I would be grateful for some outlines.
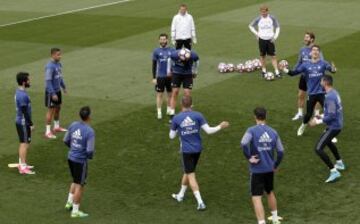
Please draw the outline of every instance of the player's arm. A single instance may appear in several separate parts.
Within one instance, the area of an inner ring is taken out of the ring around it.
[[[277,139],[276,145],[277,151],[277,160],[275,162],[274,168],[277,169],[281,162],[283,158],[284,154],[284,148],[281,140],[279,136]]]
[[[336,119],[336,104],[335,100],[327,100],[326,109],[327,112],[326,115],[315,117],[313,121],[314,125],[323,124],[321,123],[329,124],[332,120]]]
[[[171,40],[173,45],[177,44],[176,43],[176,29],[177,17],[176,14],[173,18],[171,25]]]
[[[28,106],[21,106],[21,110],[23,114],[25,119],[25,123],[30,126],[33,126],[33,123],[31,117],[29,109],[28,111]]]
[[[193,63],[192,68],[192,73],[194,77],[196,77],[198,73],[198,70],[200,62],[198,57],[196,57]]]
[[[296,64],[294,67],[295,69],[299,68],[302,63],[302,55],[300,50]]]
[[[195,44],[197,44],[197,41],[195,29],[195,25],[192,15],[191,18],[191,28],[192,42]]]
[[[70,137],[70,133],[69,135],[70,131],[68,131],[67,133],[66,131],[65,137],[64,135],[63,141],[67,147],[70,147],[71,140]]]
[[[95,151],[95,137],[93,134],[92,136],[88,138],[87,143],[86,151],[87,155],[88,160],[89,159],[92,159]]]
[[[241,141],[241,147],[243,150],[243,152],[244,156],[248,159],[246,160],[250,160],[252,156],[251,157],[251,152],[250,143],[253,137],[251,133],[247,131],[244,135]]]
[[[250,23],[248,27],[249,27],[250,31],[258,38],[258,33],[256,29],[257,24],[258,25],[260,18],[261,17],[258,17],[256,18]]]
[[[280,69],[290,76],[294,76],[304,72],[305,70],[304,64],[301,64],[301,65],[293,70],[289,69],[285,67],[281,68]]]
[[[221,130],[222,129],[227,128],[229,125],[229,123],[225,121],[222,122],[218,125],[214,127],[210,127],[207,123],[203,124],[201,127],[206,133],[210,135],[210,134],[214,134]]]
[[[171,57],[169,57],[167,63],[167,76],[171,76],[171,67],[173,62],[172,61]]]
[[[273,25],[275,29],[275,34],[273,38],[274,41],[277,39],[280,33],[280,26],[278,20],[273,16],[271,16],[272,22],[273,20]]]
[[[336,73],[337,70],[335,65],[334,62],[330,62],[332,63],[330,65],[327,61],[326,64],[326,70],[332,73]]]
[[[177,135],[177,130],[178,126],[176,122],[174,121],[174,117],[171,124],[171,126],[169,134],[169,138],[171,139],[175,139],[175,138]]]
[[[56,95],[53,85],[52,81],[53,77],[52,79],[53,69],[51,68],[46,68],[45,75],[46,85],[48,93],[52,95]]]

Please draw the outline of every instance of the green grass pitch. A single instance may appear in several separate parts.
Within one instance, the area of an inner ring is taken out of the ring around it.
[[[265,1],[245,0],[191,0],[187,1],[196,23],[199,43],[195,47],[201,58],[200,73],[196,80],[193,94],[195,110],[202,111],[212,126],[223,119],[231,122],[230,128],[214,136],[203,136],[205,148],[197,172],[202,194],[209,209],[202,213],[197,212],[193,195],[189,191],[183,204],[176,204],[169,195],[178,190],[181,173],[177,141],[168,140],[168,120],[156,121],[155,96],[151,82],[151,52],[157,45],[158,33],[169,32],[171,20],[181,1],[175,0],[134,0],[129,2],[0,28],[0,224],[40,224],[86,223],[90,224],[141,223],[161,224],[176,223],[256,223],[248,191],[248,169],[239,146],[240,139],[247,127],[253,124],[252,111],[255,106],[264,105],[269,111],[269,122],[281,135],[286,151],[284,160],[276,177],[276,190],[280,215],[285,218],[284,223],[340,224],[359,223],[360,175],[359,150],[360,118],[359,91],[360,75],[360,3],[356,0],[341,1],[313,0],[276,0],[266,2],[280,21],[281,31],[277,44],[277,53],[280,59],[288,59],[291,65],[295,63],[305,29],[314,31],[326,59],[336,63],[339,72],[335,75],[335,85],[342,97],[345,114],[345,127],[339,138],[338,146],[348,169],[336,184],[324,184],[329,171],[312,150],[323,128],[308,129],[300,139],[295,134],[300,123],[290,121],[296,110],[297,78],[288,77],[272,82],[266,82],[256,73],[242,75],[234,74],[219,75],[215,69],[221,61],[237,63],[258,56],[256,41],[246,25],[258,14],[258,6]],[[60,138],[54,141],[43,140],[45,110],[43,103],[44,81],[44,66],[49,57],[49,48],[57,46],[63,49],[64,76],[70,93],[65,95],[61,123],[66,126],[76,119],[79,106],[90,105],[93,110],[93,126],[96,131],[96,156],[90,163],[89,177],[81,207],[91,216],[83,220],[71,220],[64,207],[70,180],[66,159],[67,150]],[[16,86],[15,73],[21,70],[29,71],[32,76],[32,87],[29,91],[33,106],[33,119],[36,127],[28,159],[36,168],[36,176],[20,176],[15,169],[8,169],[6,164],[16,162],[18,144],[14,121],[15,111],[13,97]],[[0,25],[111,2],[114,0],[66,0],[62,1],[46,0],[1,0]]]

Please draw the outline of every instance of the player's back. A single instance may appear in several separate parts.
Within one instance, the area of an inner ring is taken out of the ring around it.
[[[27,108],[27,112],[31,117],[31,103],[30,98],[28,94],[25,90],[17,89],[15,95],[16,113],[16,119],[15,119],[17,124],[25,124],[25,119],[24,114],[22,110],[22,107],[26,107]]]
[[[251,155],[257,155],[260,160],[259,164],[251,164],[250,169],[252,173],[257,173],[272,172],[274,168],[274,151],[276,148],[278,137],[277,132],[269,126],[265,124],[258,124],[248,129],[247,133],[248,131],[252,135],[251,148]]]
[[[201,113],[194,111],[185,111],[175,115],[172,121],[171,129],[177,131],[180,137],[181,143],[181,148],[182,152],[189,153],[200,152],[202,149],[201,135],[200,137],[201,126],[207,123],[205,119]]]
[[[331,116],[332,118],[329,122],[325,122],[331,130],[332,129],[338,130],[343,128],[343,109],[340,96],[338,92],[334,89],[330,90],[325,96],[324,114],[324,118],[325,117]]]
[[[65,137],[64,141],[69,143],[70,145],[70,152],[69,150],[68,158],[74,161],[81,162],[83,162],[87,160],[89,151],[88,153],[87,151],[88,141],[93,138],[95,134],[93,129],[87,124],[84,122],[79,122],[79,121],[71,124]]]

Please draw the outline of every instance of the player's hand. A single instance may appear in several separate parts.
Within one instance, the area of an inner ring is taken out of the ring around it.
[[[152,82],[155,86],[157,83],[157,79],[152,79]]]
[[[35,126],[33,124],[31,127],[30,125],[30,129],[32,132],[35,128]]]
[[[331,69],[334,73],[336,71],[336,67],[334,62],[331,62]]]
[[[220,123],[221,130],[222,129],[229,127],[230,124],[228,123],[230,122],[224,121]]]
[[[195,36],[193,39],[192,37],[192,42],[193,44],[197,44],[197,38]]]
[[[171,78],[172,77],[172,73],[168,73],[167,76],[167,77]]]
[[[274,168],[273,171],[275,173],[279,171],[279,168]]]
[[[197,74],[192,74],[192,78],[195,79],[197,76]]]
[[[66,89],[63,89],[63,93],[66,94],[68,93]]]
[[[249,161],[251,164],[255,164],[259,163],[260,159],[259,160],[258,155],[253,155],[249,160]]]
[[[56,95],[52,95],[52,97],[51,97],[53,101],[57,102],[58,100],[58,96]]]
[[[175,47],[176,43],[176,40],[173,39],[172,41],[172,45],[174,45]]]

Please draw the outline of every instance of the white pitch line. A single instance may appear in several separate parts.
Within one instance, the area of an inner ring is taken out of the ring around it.
[[[85,11],[97,8],[105,7],[128,2],[132,1],[134,0],[121,0],[119,1],[118,1],[102,4],[97,5],[79,9],[72,10],[54,14],[38,17],[27,19],[0,25],[0,28],[25,23],[31,22],[53,17],[70,14],[74,13],[79,12]]]

